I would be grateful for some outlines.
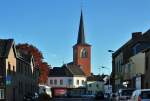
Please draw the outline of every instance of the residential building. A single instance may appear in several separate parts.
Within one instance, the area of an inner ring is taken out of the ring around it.
[[[0,76],[0,101],[22,101],[24,96],[25,95],[29,93],[33,93],[33,92],[37,91],[37,79],[38,77],[37,72],[34,65],[34,61],[32,55],[20,53],[15,47],[15,43],[13,39],[0,39]]]
[[[142,82],[143,76],[145,73],[145,52],[142,51],[133,56],[129,58],[129,62],[123,66],[125,70],[124,71],[124,79],[123,77],[124,81],[124,85],[126,85],[126,87],[130,88],[141,89],[142,87]]]
[[[20,52],[22,51],[17,50],[17,76],[15,80],[17,82],[18,90],[17,88],[18,92],[17,91],[18,95],[18,98],[17,96],[18,101],[21,99],[23,99],[24,96],[29,94],[33,94],[34,92],[38,92],[38,80],[39,74],[38,67],[35,67],[34,60],[33,56],[31,54],[27,54]]]
[[[86,89],[87,89],[86,93],[91,95],[95,95],[96,93],[100,91],[104,92],[104,81],[102,76],[96,75],[90,75],[92,76],[87,77]]]
[[[130,57],[134,56],[135,55],[145,49],[149,47],[150,47],[150,30],[148,30],[148,31],[144,33],[140,32],[138,32],[132,33],[132,38],[126,43],[122,46],[116,51],[113,53],[112,58],[112,71],[113,91],[116,91],[121,88],[122,88],[126,87],[123,85],[124,79],[125,68],[128,63],[129,63]]]
[[[48,79],[48,86],[50,86],[51,87],[53,92],[53,96],[59,96],[63,95],[64,96],[68,94],[72,95],[73,96],[77,95],[79,96],[80,94],[84,94],[86,89],[86,78],[84,73],[81,69],[81,67],[73,64],[68,64],[67,66],[67,64],[60,67],[55,67],[50,71]],[[61,94],[59,94],[60,92],[61,90]]]
[[[145,53],[145,72],[143,76],[142,83],[142,88],[149,89],[150,89],[150,48],[149,48],[144,51]]]

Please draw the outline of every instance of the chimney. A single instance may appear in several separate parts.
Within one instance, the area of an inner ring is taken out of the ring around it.
[[[142,37],[142,32],[133,32],[132,35],[132,39],[138,39]]]

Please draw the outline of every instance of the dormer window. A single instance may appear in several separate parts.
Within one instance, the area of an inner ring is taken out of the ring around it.
[[[88,52],[86,48],[83,48],[81,51],[81,58],[87,58],[88,54]]]

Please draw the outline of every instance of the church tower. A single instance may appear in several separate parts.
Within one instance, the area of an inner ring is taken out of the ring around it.
[[[80,65],[82,69],[86,76],[90,76],[91,72],[91,45],[87,44],[85,40],[84,27],[83,19],[82,10],[81,12],[80,21],[78,35],[77,43],[73,46],[73,63],[76,65]]]

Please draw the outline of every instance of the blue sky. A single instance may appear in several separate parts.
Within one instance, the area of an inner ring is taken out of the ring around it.
[[[79,22],[81,7],[81,1],[82,3],[84,21],[86,41],[92,45],[92,72],[96,74],[99,73],[98,68],[103,65],[109,68],[109,70],[102,70],[101,72],[107,73],[111,71],[111,53],[107,53],[109,49],[116,50],[127,41],[131,38],[131,33],[134,32],[139,31],[143,32],[147,31],[150,27],[150,8],[149,3],[150,5],[150,0],[0,0],[0,38],[11,38],[15,39],[16,43],[28,43],[34,45],[41,50],[44,55],[46,61],[53,66],[61,66],[63,62],[66,63],[72,61],[72,46],[76,43],[77,39],[78,30]]]

